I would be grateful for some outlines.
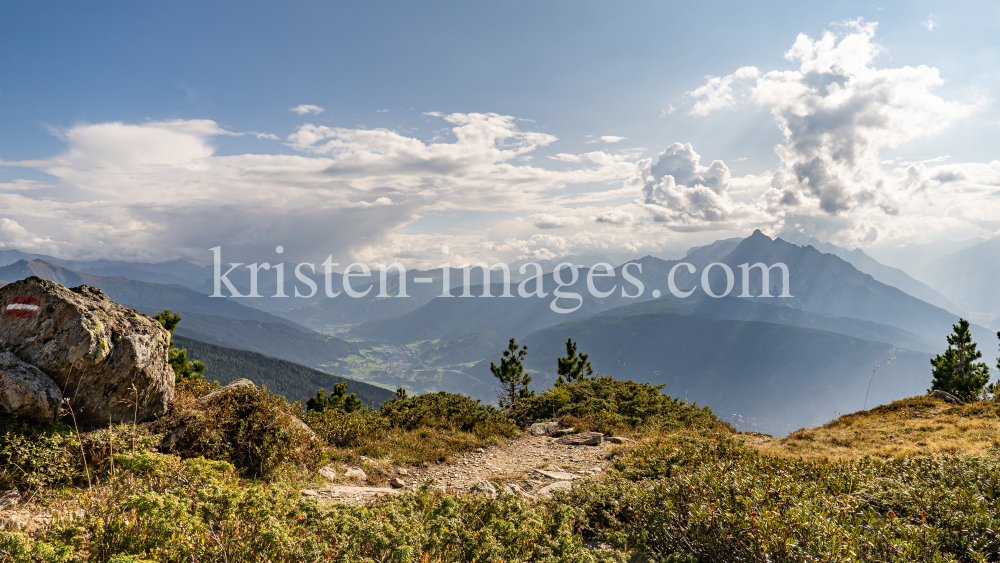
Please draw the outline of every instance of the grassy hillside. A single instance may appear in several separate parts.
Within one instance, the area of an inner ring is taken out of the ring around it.
[[[314,396],[320,387],[331,391],[335,383],[347,381],[349,393],[356,393],[365,405],[377,406],[394,396],[393,391],[373,385],[348,379],[287,361],[266,356],[260,353],[223,347],[175,335],[174,339],[177,346],[188,350],[189,357],[205,362],[208,366],[204,376],[209,380],[216,380],[224,384],[239,378],[247,378],[279,395],[286,397],[289,401],[304,400]]]
[[[756,448],[771,455],[817,460],[852,460],[867,456],[892,459],[916,455],[992,455],[1000,445],[1000,420],[996,404],[984,402],[962,405],[951,405],[941,400],[922,396],[897,401],[868,410],[845,415],[818,428],[798,430],[785,438],[752,437],[748,438]]]

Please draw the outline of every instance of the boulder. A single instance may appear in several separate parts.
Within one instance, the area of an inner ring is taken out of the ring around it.
[[[147,420],[164,414],[174,394],[175,375],[166,358],[171,336],[157,321],[112,301],[98,289],[86,286],[68,289],[56,283],[33,276],[26,279],[0,287],[0,349],[10,351],[20,359],[37,367],[50,377],[60,389],[63,397],[69,398],[79,423],[92,425],[107,424],[109,419],[115,421]]]
[[[603,440],[603,434],[596,432],[582,432],[577,434],[568,435],[557,440],[557,443],[565,445],[600,445]]]
[[[529,426],[528,433],[535,436],[545,436],[562,427],[559,422],[538,422],[540,423],[535,423]]]
[[[928,395],[945,401],[951,404],[960,405],[966,404],[962,400],[955,396],[951,394],[941,390],[934,390],[930,392],[929,391]]]
[[[395,488],[402,488],[406,487],[406,481],[398,477],[394,477],[389,480],[390,487]]]
[[[62,394],[54,381],[38,368],[21,360],[11,352],[0,352],[0,413],[16,415],[20,417],[40,422],[53,421],[58,415],[62,401]]]

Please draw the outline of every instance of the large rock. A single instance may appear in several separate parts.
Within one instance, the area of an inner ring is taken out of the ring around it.
[[[171,336],[157,321],[112,301],[98,289],[86,286],[70,289],[35,276],[0,287],[0,349],[11,351],[20,359],[36,366],[48,375],[70,401],[80,424],[107,424],[109,420],[117,421],[146,420],[164,414],[174,394],[175,375],[166,358]]]
[[[20,417],[41,422],[54,420],[58,414],[62,400],[61,392],[53,380],[36,367],[21,360],[11,352],[0,352],[0,413],[16,415]]]

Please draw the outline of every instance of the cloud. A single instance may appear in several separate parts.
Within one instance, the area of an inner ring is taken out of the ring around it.
[[[620,208],[613,208],[598,215],[593,219],[599,223],[604,223],[616,225],[624,225],[635,222],[635,215],[630,212],[621,210]]]
[[[375,110],[375,113],[389,113],[389,110],[387,109],[381,109],[379,110]]]
[[[657,222],[665,223],[672,228],[687,230],[716,230],[732,226],[739,222],[757,222],[774,220],[762,207],[763,203],[752,205],[734,201],[729,194],[731,175],[727,166],[720,160],[715,160],[707,167],[700,165],[700,157],[690,144],[675,143],[659,154],[655,164],[648,158],[637,163],[642,179],[642,200],[638,203],[651,213]]]
[[[324,112],[324,108],[314,105],[308,104],[304,104],[293,108],[290,108],[289,111],[296,113],[299,115],[305,115],[310,114],[317,115]]]
[[[615,136],[603,136],[599,138],[606,143],[616,143],[628,139],[627,137]]]
[[[691,93],[703,98],[691,113],[700,115],[735,104],[730,85],[739,79],[755,78],[748,100],[770,110],[785,137],[785,144],[775,148],[783,167],[776,176],[776,189],[783,190],[781,201],[790,206],[817,208],[824,213],[842,213],[860,206],[876,208],[887,214],[898,213],[905,193],[900,184],[883,172],[879,155],[881,151],[939,131],[975,110],[976,106],[945,100],[930,92],[943,83],[938,70],[928,66],[877,69],[870,64],[883,49],[873,41],[877,24],[855,20],[843,24],[848,33],[840,36],[828,31],[819,40],[801,33],[784,57],[800,65],[797,70],[773,71],[761,75],[744,67],[728,77],[710,79],[707,84]]]
[[[560,229],[572,226],[578,225],[582,222],[579,218],[573,217],[560,217],[547,213],[532,214],[528,218],[534,226],[540,229]]]
[[[940,27],[934,14],[929,14],[928,19],[920,23],[929,31],[933,31]]]
[[[759,74],[759,70],[754,66],[741,67],[733,74],[723,77],[707,77],[707,83],[688,93],[691,97],[698,99],[690,112],[693,116],[704,116],[716,110],[733,107],[736,103],[733,90],[733,84],[756,78]]]
[[[435,214],[472,211],[535,214],[548,213],[570,227],[584,221],[558,212],[564,203],[609,189],[634,174],[634,165],[627,158],[598,151],[581,155],[556,171],[524,162],[529,153],[556,141],[553,135],[519,128],[520,119],[496,114],[453,114],[444,116],[453,141],[428,143],[384,128],[368,130],[302,125],[284,140],[296,154],[217,154],[213,141],[221,136],[243,135],[206,120],[79,125],[58,133],[67,146],[63,154],[44,160],[5,162],[4,166],[38,169],[56,178],[53,182],[18,182],[0,185],[0,244],[81,259],[98,258],[161,260],[180,257],[203,261],[210,256],[206,249],[221,244],[230,262],[272,260],[276,244],[285,246],[284,260],[321,260],[331,253],[342,262],[381,249],[405,248],[394,242],[425,230],[436,231]],[[582,193],[566,192],[567,186],[586,186]],[[429,262],[440,260],[440,252],[424,257]],[[539,225],[556,225],[539,218]],[[409,235],[398,232],[407,225]]]

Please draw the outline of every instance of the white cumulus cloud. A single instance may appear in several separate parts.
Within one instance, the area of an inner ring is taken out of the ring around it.
[[[299,115],[306,115],[308,114],[317,115],[324,112],[324,108],[316,105],[307,104],[303,104],[289,109],[289,111],[296,113]]]

